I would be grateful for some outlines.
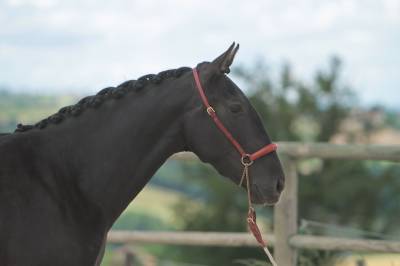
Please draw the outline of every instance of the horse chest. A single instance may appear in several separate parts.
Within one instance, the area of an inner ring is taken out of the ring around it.
[[[84,234],[78,235],[78,232],[89,229],[68,228],[67,226],[57,226],[52,223],[47,223],[39,220],[27,222],[22,226],[22,222],[16,223],[14,227],[8,231],[13,233],[1,233],[0,248],[0,265],[17,266],[24,266],[29,265],[34,266],[57,265],[61,266],[74,265],[94,265],[102,244],[96,237],[92,237]]]

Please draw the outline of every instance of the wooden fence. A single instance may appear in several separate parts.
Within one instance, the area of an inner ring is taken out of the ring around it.
[[[274,254],[278,264],[282,266],[292,266],[297,265],[297,249],[347,250],[358,251],[389,252],[400,253],[400,242],[396,241],[373,240],[355,239],[306,235],[298,235],[298,178],[296,170],[296,160],[303,158],[338,159],[361,160],[381,160],[395,162],[400,162],[400,146],[366,145],[340,145],[324,143],[305,143],[283,142],[279,144],[279,152],[282,156],[286,177],[285,189],[278,204],[274,208],[274,235],[266,235],[269,244],[274,246]],[[148,243],[184,245],[231,246],[257,246],[256,242],[249,233],[190,232],[165,232],[111,231],[108,236],[108,243]],[[183,160],[192,160],[197,157],[190,153],[182,153],[173,155],[172,159]]]

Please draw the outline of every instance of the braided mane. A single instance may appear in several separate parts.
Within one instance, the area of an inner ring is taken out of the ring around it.
[[[87,96],[74,105],[67,106],[62,108],[56,113],[40,121],[33,125],[28,125],[18,124],[14,132],[24,132],[34,128],[43,129],[50,124],[58,124],[68,117],[74,117],[78,116],[88,108],[97,108],[105,101],[109,99],[118,99],[124,97],[127,93],[140,91],[145,88],[149,84],[159,84],[164,80],[170,78],[178,78],[183,74],[191,70],[189,67],[182,67],[180,68],[163,71],[157,74],[148,74],[141,77],[136,80],[130,80],[123,83],[116,87],[108,87],[103,89],[93,96]]]

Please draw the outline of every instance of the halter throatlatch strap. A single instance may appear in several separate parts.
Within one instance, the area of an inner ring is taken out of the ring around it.
[[[249,172],[249,168],[253,163],[256,160],[264,156],[277,150],[277,145],[273,143],[268,144],[257,151],[251,154],[246,153],[245,151],[239,143],[224,125],[218,117],[216,112],[214,108],[210,105],[207,97],[200,81],[199,75],[197,69],[193,68],[192,70],[196,86],[202,101],[207,113],[211,117],[218,128],[231,143],[239,153],[241,157],[240,159],[242,164],[244,167],[243,173],[239,185],[240,187],[245,179],[246,181],[247,194],[248,202],[248,212],[247,221],[249,229],[268,257],[273,266],[278,266],[269,251],[256,222],[256,212],[252,206],[251,199],[251,185]]]

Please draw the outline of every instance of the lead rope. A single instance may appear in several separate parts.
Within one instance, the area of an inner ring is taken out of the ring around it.
[[[256,222],[256,214],[255,210],[252,205],[251,200],[250,181],[249,170],[249,166],[254,162],[252,161],[246,162],[244,161],[244,157],[242,157],[242,164],[244,165],[244,169],[242,175],[239,185],[240,186],[241,186],[245,178],[246,180],[247,195],[248,201],[248,213],[247,220],[248,226],[253,235],[257,241],[263,249],[273,266],[277,266],[277,264],[274,259],[268,248],[266,243],[263,239],[259,228]]]

